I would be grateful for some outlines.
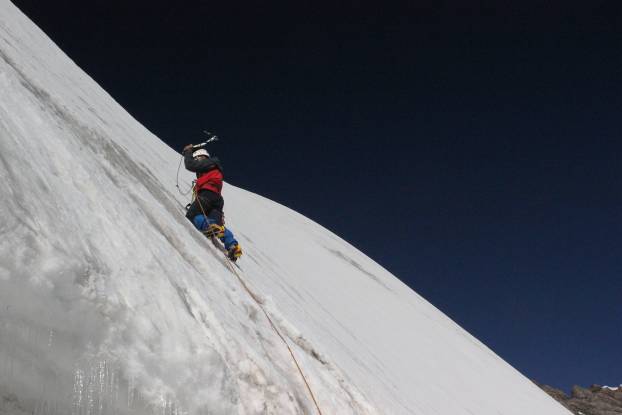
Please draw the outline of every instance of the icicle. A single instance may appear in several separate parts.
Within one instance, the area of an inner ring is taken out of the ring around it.
[[[81,369],[77,368],[74,372],[73,400],[72,411],[72,415],[82,415],[82,410],[81,412],[83,398],[82,394],[84,386],[84,377],[83,373]]]
[[[54,336],[54,332],[51,328],[49,331],[48,344],[48,348],[51,348],[52,346]]]

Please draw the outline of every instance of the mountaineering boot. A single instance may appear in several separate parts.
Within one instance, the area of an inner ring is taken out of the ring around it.
[[[239,245],[240,244],[235,244],[228,249],[228,251],[227,255],[230,260],[234,262],[242,255],[242,251]]]
[[[207,225],[207,230],[206,228],[203,232],[207,237],[211,238],[213,237],[220,238],[224,237],[225,233],[225,227],[214,223]]]

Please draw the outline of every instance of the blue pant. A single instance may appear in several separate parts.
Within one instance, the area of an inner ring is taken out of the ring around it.
[[[210,224],[218,223],[217,221],[211,218],[207,218],[202,214],[198,214],[193,218],[193,222],[196,228],[201,231],[205,231]],[[238,243],[233,234],[226,226],[225,229],[224,236],[220,240],[224,243],[225,249],[229,250],[233,246],[237,245]]]

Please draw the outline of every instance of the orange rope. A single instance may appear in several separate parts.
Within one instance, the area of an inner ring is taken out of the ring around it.
[[[265,315],[271,326],[286,346],[303,380],[316,408],[319,415],[322,415],[319,405],[307,379],[292,349],[284,337],[280,332],[259,299],[254,295],[235,268],[227,255],[225,257],[228,267],[232,271],[248,294],[256,303]],[[199,198],[195,192],[195,198],[198,203],[205,218],[208,219]]]

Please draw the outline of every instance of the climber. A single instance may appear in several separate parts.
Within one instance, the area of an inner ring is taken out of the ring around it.
[[[227,256],[234,262],[243,254],[239,244],[230,230],[224,226],[224,201],[221,195],[223,180],[222,167],[218,158],[212,156],[203,148],[196,149],[191,143],[183,148],[183,150],[184,161],[186,169],[195,173],[197,177],[193,190],[194,199],[187,209],[186,217],[202,232],[210,238],[217,237],[222,241],[227,251]]]

